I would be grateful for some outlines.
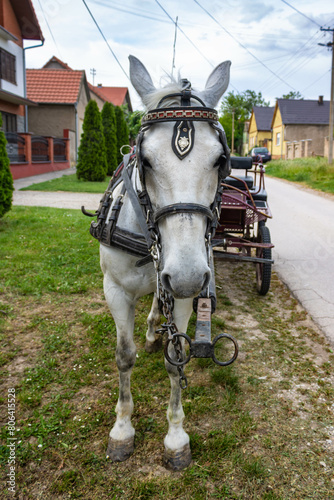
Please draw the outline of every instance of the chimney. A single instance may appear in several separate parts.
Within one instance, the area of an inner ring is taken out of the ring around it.
[[[102,83],[98,83],[97,86],[98,87],[102,87]]]
[[[323,96],[321,96],[323,95],[319,96],[318,100],[318,104],[321,105],[323,105]]]

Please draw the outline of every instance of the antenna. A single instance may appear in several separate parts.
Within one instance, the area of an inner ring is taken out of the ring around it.
[[[91,69],[90,70],[90,74],[92,75],[93,79],[93,87],[94,85],[94,78],[96,74],[96,70],[97,69],[93,68]]]
[[[176,48],[177,32],[178,16],[176,17],[175,26],[175,32],[173,48],[173,54],[172,71],[172,77],[173,75],[173,71],[175,67],[175,54]]]

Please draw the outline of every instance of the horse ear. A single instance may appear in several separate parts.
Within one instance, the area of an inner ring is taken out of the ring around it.
[[[207,106],[213,108],[216,106],[219,100],[226,90],[228,88],[230,76],[230,71],[231,61],[225,61],[217,66],[212,72],[208,78],[204,91],[200,93],[200,96]]]
[[[155,89],[151,78],[147,70],[143,64],[135,56],[129,55],[130,67],[130,79],[133,86],[139,95],[142,99],[149,93],[153,92]]]

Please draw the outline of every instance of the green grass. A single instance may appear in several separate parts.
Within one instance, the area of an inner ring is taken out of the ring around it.
[[[330,193],[334,193],[334,165],[329,166],[326,158],[312,157],[292,160],[274,160],[267,164],[266,165],[266,174],[291,181],[302,183],[314,189]]]
[[[20,189],[23,191],[27,190],[42,191],[59,191],[76,192],[99,193],[104,193],[108,185],[109,180],[108,176],[104,182],[92,182],[80,180],[77,179],[76,174],[70,175],[65,175],[59,178],[44,182],[40,183],[33,184],[25,188]]]
[[[247,264],[221,263],[216,264],[216,282],[218,286],[217,309],[212,322],[212,337],[224,332],[232,334],[240,343],[240,356],[236,363],[221,369],[209,360],[191,360],[185,369],[189,386],[183,393],[184,427],[190,436],[193,462],[185,471],[176,474],[166,471],[162,466],[163,439],[167,431],[166,413],[170,391],[162,351],[149,355],[144,351],[146,322],[152,299],[147,295],[138,302],[134,337],[138,355],[132,377],[132,392],[134,403],[133,424],[136,430],[135,453],[126,463],[114,464],[104,459],[109,431],[114,422],[118,391],[118,375],[115,360],[116,330],[103,296],[97,244],[89,235],[89,221],[74,210],[14,207],[0,222],[0,274],[3,278],[0,290],[0,345],[2,365],[0,373],[1,401],[5,409],[8,388],[16,387],[16,479],[20,495],[25,499],[86,498],[93,500],[116,499],[211,499],[252,500],[329,499],[333,497],[333,451],[324,445],[332,437],[334,362],[333,351],[283,285],[274,276],[272,289],[266,297],[257,296],[254,269]],[[5,424],[1,430],[0,462],[3,466],[4,481],[8,462],[7,429]],[[194,338],[195,319],[192,315],[188,334]]]

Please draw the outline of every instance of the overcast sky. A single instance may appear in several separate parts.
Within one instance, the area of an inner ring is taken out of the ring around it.
[[[189,79],[195,88],[202,89],[213,68],[221,62],[228,59],[232,61],[230,85],[227,91],[241,92],[249,89],[260,93],[274,105],[276,98],[291,91],[299,91],[305,99],[316,99],[322,94],[327,101],[330,97],[331,51],[317,44],[331,41],[331,32],[320,32],[320,27],[334,27],[334,0],[293,0],[286,2],[279,0],[144,0],[85,0],[120,64],[116,61],[82,0],[32,0],[45,38],[45,46],[26,50],[26,68],[40,68],[54,55],[66,63],[73,69],[85,69],[88,82],[93,83],[92,68],[96,71],[94,84],[101,83],[106,86],[128,86],[134,109],[142,109],[139,99],[128,78],[128,55],[133,54],[141,60],[149,71],[156,86],[164,85],[163,75],[172,73],[175,35],[175,21],[177,16],[179,29],[176,38],[174,75]],[[287,3],[301,12],[294,10]]]

